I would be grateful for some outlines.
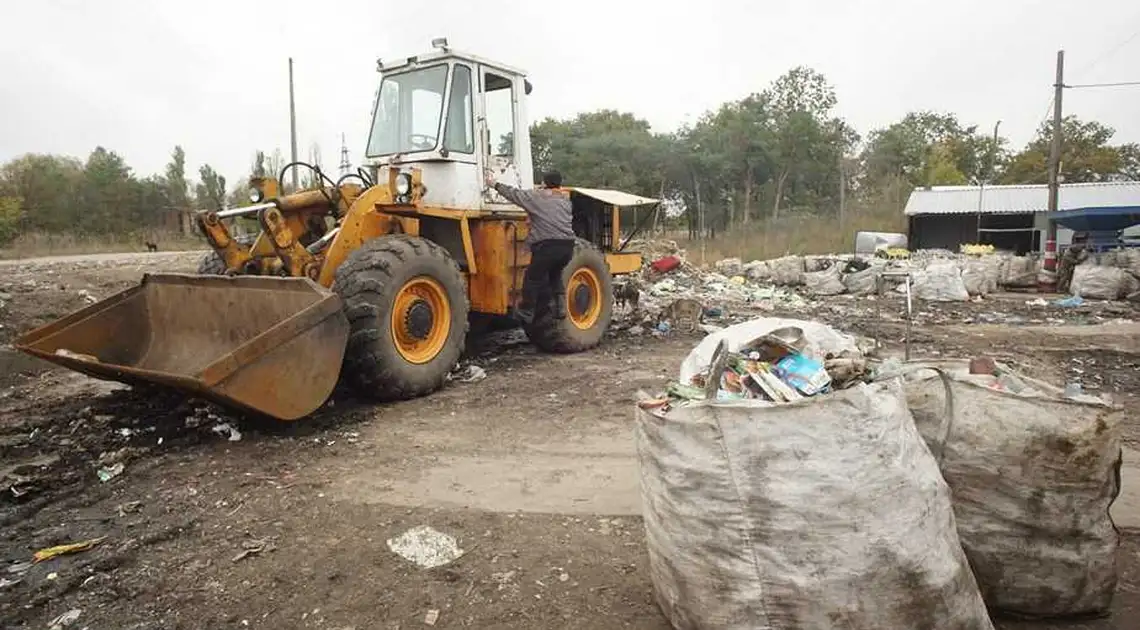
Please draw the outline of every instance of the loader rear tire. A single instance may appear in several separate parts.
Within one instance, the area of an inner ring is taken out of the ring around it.
[[[601,342],[611,322],[613,306],[613,290],[612,279],[603,253],[587,241],[579,239],[576,244],[574,255],[563,271],[562,280],[565,289],[565,317],[558,318],[552,299],[537,310],[533,322],[525,327],[528,337],[540,349],[547,352],[566,354],[580,352],[593,348]]]
[[[352,253],[336,271],[332,288],[342,299],[350,327],[342,376],[360,395],[377,400],[400,400],[425,395],[442,387],[461,355],[467,334],[469,305],[466,284],[454,259],[442,248],[429,240],[405,235],[388,235],[369,241]]]

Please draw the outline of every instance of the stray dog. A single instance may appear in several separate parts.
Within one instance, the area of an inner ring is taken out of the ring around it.
[[[614,290],[614,294],[616,305],[620,308],[624,308],[628,305],[631,310],[635,311],[639,309],[640,294],[641,288],[638,282],[631,278],[615,286]]]
[[[148,252],[158,252],[158,247],[156,243],[149,241],[144,241],[147,248]]]

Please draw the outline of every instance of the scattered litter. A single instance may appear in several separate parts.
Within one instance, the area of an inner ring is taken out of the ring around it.
[[[1066,298],[1059,299],[1054,301],[1053,304],[1060,307],[1065,307],[1069,308],[1082,306],[1085,302],[1084,298],[1078,295],[1074,295]],[[1043,303],[1044,303],[1044,300],[1038,300]]]
[[[455,538],[427,526],[417,526],[392,539],[387,539],[387,546],[391,551],[422,568],[432,568],[445,565],[461,557],[465,552],[459,548]]]
[[[123,428],[118,429],[117,433],[122,437],[129,438],[135,432],[131,428],[125,427],[121,427]]]
[[[1024,301],[1027,306],[1047,306],[1048,302],[1042,298],[1036,298],[1036,299]],[[1059,303],[1066,300],[1058,300],[1053,303],[1060,305],[1063,305]],[[1077,298],[1078,300],[1081,298]]]
[[[243,542],[243,550],[232,558],[232,562],[236,563],[249,557],[264,552],[270,552],[275,550],[276,548],[270,541],[262,539]]]
[[[109,466],[102,467],[97,470],[97,475],[101,482],[107,482],[117,477],[123,473],[126,465],[122,462],[119,462]]]
[[[436,624],[438,620],[441,612],[437,609],[429,609],[425,615],[424,620],[425,625],[432,626]]]
[[[24,562],[17,562],[12,564],[7,567],[7,572],[10,574],[21,574],[26,572],[33,566],[34,562],[30,561],[26,561]]]
[[[86,551],[96,546],[105,540],[105,536],[78,542],[50,547],[36,551],[33,557],[33,561],[37,563],[54,558],[58,556]]]
[[[242,435],[240,431],[230,423],[221,423],[211,428],[212,432],[220,436],[225,437],[231,442],[236,442],[242,440]]]
[[[117,508],[117,512],[120,517],[137,512],[141,509],[142,503],[141,501],[133,501],[120,504]]]
[[[11,579],[0,577],[0,590],[4,589],[10,586],[13,586],[20,583],[23,580],[19,579]]]
[[[671,327],[668,321],[659,321],[656,327],[656,330],[661,333],[665,334],[670,333]]]
[[[49,630],[60,630],[69,626],[76,622],[81,615],[82,611],[79,609],[72,609],[53,619],[49,624]]]
[[[474,383],[482,380],[487,377],[486,371],[480,366],[473,364],[468,365],[452,373],[451,378],[455,381],[463,383]]]

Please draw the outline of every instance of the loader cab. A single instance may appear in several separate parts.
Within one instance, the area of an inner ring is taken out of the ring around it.
[[[422,201],[428,206],[459,209],[482,209],[503,202],[483,191],[482,172],[485,167],[495,169],[501,181],[524,188],[533,188],[533,173],[525,99],[531,88],[522,71],[471,55],[453,51],[436,41],[437,52],[390,62],[378,61],[378,69],[382,76],[374,104],[372,122],[365,154],[369,164],[377,169],[419,167],[426,190]]]

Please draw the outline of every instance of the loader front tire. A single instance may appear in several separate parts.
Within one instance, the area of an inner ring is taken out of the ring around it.
[[[562,280],[565,290],[565,317],[559,317],[552,300],[539,308],[532,323],[525,327],[528,337],[540,349],[547,352],[566,354],[580,352],[593,348],[601,342],[611,322],[613,305],[613,293],[612,278],[602,252],[586,241],[579,239],[576,244],[574,255],[563,271]]]
[[[226,270],[226,265],[222,258],[215,252],[211,251],[203,256],[200,260],[197,269],[197,275],[223,275]]]
[[[454,260],[443,248],[425,239],[404,235],[388,235],[371,240],[352,253],[336,271],[332,289],[342,298],[350,329],[342,372],[343,378],[363,396],[377,400],[401,400],[424,395],[441,388],[460,357],[466,339],[469,306],[465,282]]]

